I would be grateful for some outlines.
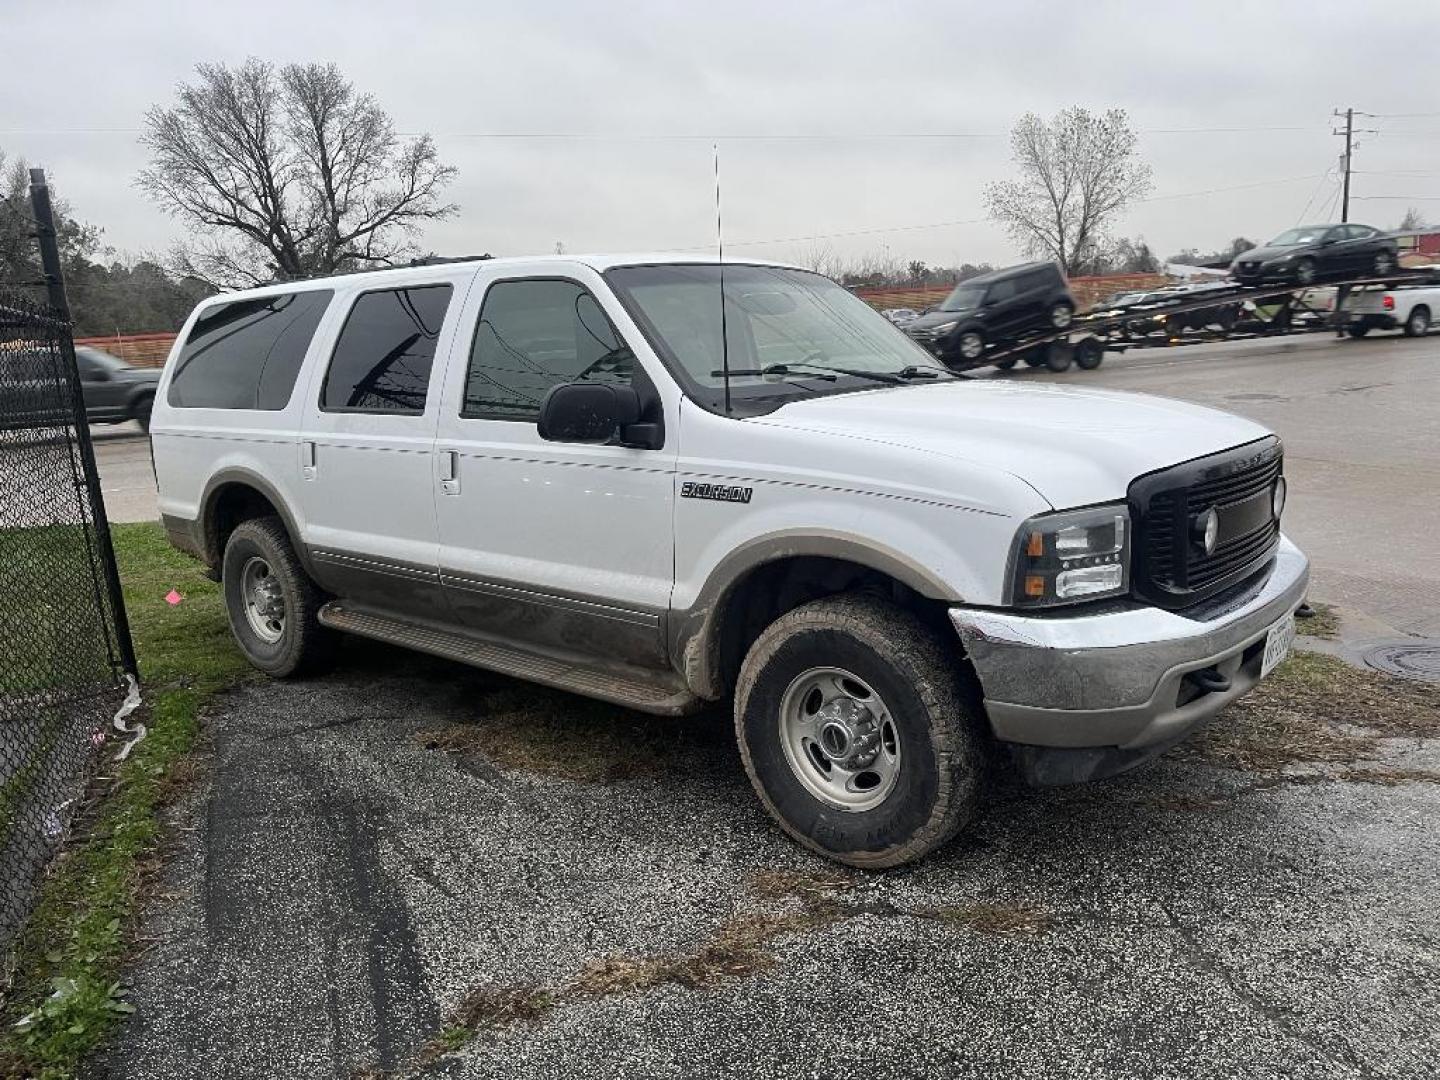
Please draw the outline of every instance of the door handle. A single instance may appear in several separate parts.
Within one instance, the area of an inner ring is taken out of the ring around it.
[[[312,441],[302,441],[301,445],[302,457],[302,475],[304,480],[313,480],[316,475],[316,443]]]
[[[439,468],[441,487],[443,494],[459,494],[460,486],[458,475],[458,453],[453,450],[442,450],[440,454]]]

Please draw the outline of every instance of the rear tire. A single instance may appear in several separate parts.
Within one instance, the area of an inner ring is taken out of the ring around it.
[[[142,431],[148,434],[150,426],[154,400],[153,395],[146,394],[135,401],[132,407],[132,417],[139,425]]]
[[[1345,331],[1351,338],[1358,339],[1365,337],[1371,328],[1368,324],[1362,323],[1352,323],[1346,326]]]
[[[1378,276],[1386,276],[1394,272],[1396,265],[1395,257],[1388,252],[1382,252],[1375,255],[1373,266],[1374,273]]]
[[[975,684],[968,679],[954,643],[944,643],[912,614],[882,599],[844,594],[811,602],[777,619],[752,646],[741,668],[735,699],[736,731],[744,767],[763,805],[785,832],[805,847],[835,861],[863,868],[891,867],[920,858],[946,842],[977,815],[984,759],[983,710]],[[867,785],[861,781],[871,769],[876,780]]]
[[[282,678],[321,668],[332,659],[338,642],[337,634],[318,623],[318,613],[326,598],[302,568],[279,517],[264,517],[248,519],[235,528],[226,543],[222,563],[222,585],[231,629],[239,647],[251,664],[272,677]]]
[[[1019,359],[1015,354],[993,362],[996,369],[1009,370],[1015,367]]]
[[[1049,315],[1050,324],[1053,329],[1062,330],[1068,328],[1073,320],[1074,310],[1073,305],[1062,302],[1052,306]]]
[[[1403,332],[1407,337],[1417,337],[1424,336],[1429,330],[1431,316],[1428,307],[1419,304],[1411,312],[1404,325]]]

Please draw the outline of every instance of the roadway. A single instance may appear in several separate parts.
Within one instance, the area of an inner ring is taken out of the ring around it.
[[[1290,491],[1286,531],[1311,555],[1316,569],[1312,597],[1341,606],[1368,639],[1408,634],[1440,637],[1440,365],[1440,334],[1419,340],[1378,334],[1359,341],[1316,335],[1132,351],[1122,355],[1110,354],[1098,371],[1055,373],[1021,367],[1009,372],[981,371],[975,377],[1069,383],[1166,395],[1246,415],[1276,430],[1285,440]],[[93,428],[104,493],[112,521],[152,520],[156,515],[154,484],[147,443],[133,424]]]

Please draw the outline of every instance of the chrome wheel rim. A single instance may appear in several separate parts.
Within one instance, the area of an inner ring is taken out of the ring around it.
[[[1071,310],[1068,306],[1062,304],[1055,307],[1052,311],[1051,321],[1055,329],[1063,329],[1069,326],[1073,314]]]
[[[960,350],[965,359],[974,359],[979,357],[983,350],[983,341],[978,334],[970,332],[963,335],[960,340]]]
[[[870,686],[847,670],[833,667],[811,668],[793,679],[781,699],[779,722],[780,741],[793,775],[812,796],[829,806],[845,812],[863,812],[881,805],[893,790],[900,774],[901,750],[898,728],[881,698]]]
[[[286,615],[283,591],[267,560],[258,556],[253,556],[243,565],[240,582],[241,598],[247,624],[253,633],[266,644],[276,644],[283,637]]]
[[[1302,284],[1310,284],[1315,279],[1315,267],[1310,262],[1303,262],[1296,268],[1296,281]]]
[[[1410,317],[1409,322],[1413,333],[1416,337],[1427,332],[1429,328],[1429,317],[1416,310]]]

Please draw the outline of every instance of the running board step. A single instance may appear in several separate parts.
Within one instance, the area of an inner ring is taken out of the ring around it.
[[[317,613],[320,624],[336,630],[374,639],[652,714],[677,715],[693,712],[705,703],[657,671],[653,682],[635,668],[609,671],[438,627],[352,607],[341,601],[330,601]]]

